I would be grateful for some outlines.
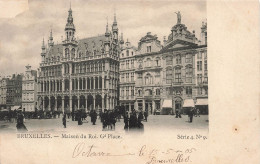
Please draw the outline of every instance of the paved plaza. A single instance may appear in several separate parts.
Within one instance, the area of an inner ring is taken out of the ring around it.
[[[62,117],[54,119],[29,119],[31,120],[26,119],[24,123],[28,130],[28,132],[70,132],[74,131],[83,132],[93,132],[102,131],[102,124],[99,118],[97,120],[96,125],[92,125],[90,121],[90,117],[83,121],[83,125],[78,125],[76,121],[72,121],[71,119],[67,119],[67,128],[64,128],[62,124]],[[143,121],[144,129],[145,132],[151,131],[158,130],[163,128],[167,130],[184,130],[193,129],[208,130],[208,115],[202,115],[199,117],[193,117],[193,122],[191,123],[188,122],[188,116],[183,114],[182,118],[176,118],[172,115],[150,115],[148,118],[148,122]],[[0,123],[0,133],[13,132],[13,133],[17,132],[16,127],[16,123],[13,123],[2,121]],[[116,122],[116,127],[115,131],[120,133],[124,131],[124,120],[122,119]]]

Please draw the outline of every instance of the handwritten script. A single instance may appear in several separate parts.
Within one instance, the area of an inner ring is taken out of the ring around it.
[[[134,152],[121,152],[117,154],[116,153],[108,152],[102,150],[102,147],[98,147],[93,144],[89,145],[84,142],[79,142],[75,147],[72,154],[72,158],[76,158],[85,157],[90,158],[99,157],[103,157],[128,156],[134,156],[139,158],[143,158],[146,160],[146,164],[167,163],[191,163],[192,161],[192,154],[197,151],[195,148],[190,148],[182,150],[175,149],[171,148],[166,148],[163,150],[158,149],[149,147],[149,149],[147,145],[143,145]]]

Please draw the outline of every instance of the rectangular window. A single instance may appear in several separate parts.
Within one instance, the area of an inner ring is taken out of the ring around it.
[[[208,83],[208,74],[206,70],[204,73],[204,83]]]
[[[176,68],[175,71],[175,82],[180,83],[181,81],[181,69],[180,68]]]
[[[167,84],[171,84],[172,80],[172,69],[167,69],[166,72],[166,82]]]
[[[129,73],[126,73],[126,82],[129,82]]]
[[[186,79],[185,77],[186,83],[191,83],[192,81],[192,71],[193,73],[192,67],[188,67],[187,69],[186,67]]]
[[[134,68],[134,60],[131,60],[131,68]]]
[[[124,82],[124,74],[121,74],[121,82]]]
[[[202,74],[197,74],[197,80],[198,84],[201,84],[202,82]]]
[[[121,91],[121,96],[124,97],[124,88],[122,88]]]
[[[151,52],[151,46],[147,46],[147,51],[148,53]]]
[[[186,87],[186,94],[190,96],[192,95],[192,88],[190,87]]]
[[[202,61],[197,61],[197,71],[201,71],[202,69]]]
[[[131,96],[134,96],[135,95],[134,88],[135,87],[131,87]]]
[[[122,62],[121,65],[121,69],[124,69],[124,62]]]
[[[129,96],[129,87],[127,85],[126,90],[126,96]]]
[[[134,73],[131,73],[131,82],[135,81],[134,80]]]
[[[129,60],[127,60],[126,63],[126,69],[129,69]]]
[[[205,60],[204,63],[204,70],[207,70],[207,60]]]

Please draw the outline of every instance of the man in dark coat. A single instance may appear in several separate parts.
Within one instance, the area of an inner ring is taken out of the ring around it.
[[[146,112],[145,110],[144,113],[145,120],[147,123],[148,114],[147,110]]]
[[[190,119],[190,124],[193,120],[194,110],[195,109],[191,108],[188,114]]]
[[[91,116],[90,114],[92,124],[95,125],[95,123],[97,118],[97,114],[95,110],[91,112]]]
[[[62,120],[64,127],[65,129],[66,127],[66,114],[64,114]]]
[[[24,124],[23,119],[24,121],[24,117],[22,113],[20,111],[17,116],[17,122],[16,126],[18,131],[28,131],[25,125]]]
[[[127,132],[128,131],[129,125],[129,119],[128,114],[127,112],[124,116],[124,121],[125,125],[124,128]]]

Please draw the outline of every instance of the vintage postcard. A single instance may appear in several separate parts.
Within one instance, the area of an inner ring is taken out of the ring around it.
[[[259,86],[259,5],[257,1],[234,2],[208,1],[195,0],[191,1],[130,1],[57,0],[12,0],[8,1],[0,1],[0,144],[0,164],[21,163],[29,164],[60,163],[88,163],[115,164],[119,163],[156,164],[164,163],[175,164],[181,163],[194,164],[214,164],[231,163],[237,164],[250,163],[255,164],[260,163]]]

